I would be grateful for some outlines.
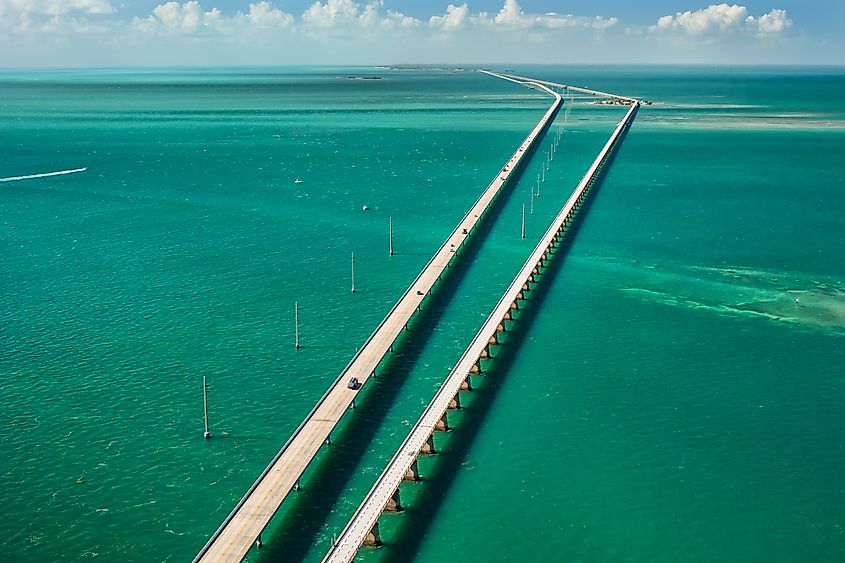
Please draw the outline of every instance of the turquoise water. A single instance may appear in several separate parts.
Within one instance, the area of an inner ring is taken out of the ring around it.
[[[195,554],[546,109],[550,101],[527,89],[475,73],[340,68],[7,72],[0,74],[0,178],[88,166],[85,173],[0,184],[0,441],[0,479],[5,509],[0,544],[11,560],[187,560]],[[382,518],[383,549],[362,552],[362,560],[837,561],[845,557],[843,417],[845,346],[845,182],[840,156],[845,153],[845,74],[841,69],[524,67],[523,74],[645,97],[656,103],[642,109],[565,254],[559,253],[539,295],[453,423],[456,430],[436,438],[444,454],[423,460],[424,482],[402,486],[406,512]],[[319,560],[356,507],[625,110],[576,103],[523,242],[518,223],[540,165],[536,159],[494,213],[484,243],[470,247],[362,401],[304,477],[303,490],[287,500],[251,561]],[[202,441],[201,376],[208,376],[212,441]],[[293,350],[293,301],[299,301],[303,350]],[[387,254],[387,218],[395,218],[397,255]],[[349,256],[355,251],[357,294],[350,293]],[[375,74],[384,80],[347,80],[346,76]]]

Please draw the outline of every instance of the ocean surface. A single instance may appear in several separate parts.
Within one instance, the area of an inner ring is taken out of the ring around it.
[[[5,561],[188,561],[194,556],[543,114],[551,100],[540,93],[478,73],[419,69],[296,67],[0,71],[0,179],[86,168],[85,172],[0,182],[0,545]],[[381,518],[384,547],[360,552],[366,562],[515,561],[772,562],[845,561],[845,69],[836,68],[514,66],[521,74],[645,98],[655,103],[644,107],[526,312],[450,421],[455,430],[435,436],[441,453],[421,460],[423,482],[401,486],[406,511]],[[380,373],[280,510],[248,561],[320,561],[626,110],[577,97],[567,118],[561,113],[518,182],[512,184],[450,276],[444,279]],[[521,240],[519,220],[556,133],[562,137]],[[203,440],[202,376],[209,381],[210,440]],[[299,304],[301,350],[294,350],[294,302]],[[388,220],[393,217],[396,255],[388,256]],[[354,251],[356,294],[350,291],[350,258]]]

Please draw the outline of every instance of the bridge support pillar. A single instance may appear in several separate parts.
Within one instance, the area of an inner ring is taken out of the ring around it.
[[[420,454],[435,454],[437,453],[434,442],[433,434],[428,437],[426,441],[423,445],[420,450]]]
[[[482,372],[480,364],[480,361],[477,360],[472,366],[470,370],[470,373],[479,374],[483,373]]]
[[[442,431],[449,431],[450,429],[448,424],[447,413],[445,410],[442,416],[435,424],[435,430]]]
[[[418,462],[415,460],[404,476],[402,480],[409,481],[417,481],[421,480],[421,478],[418,467]]]
[[[450,402],[448,406],[448,409],[454,410],[458,410],[462,408],[461,405],[460,395],[458,392]]]
[[[472,391],[473,389],[470,378],[468,375],[467,378],[461,382],[460,389],[460,390],[465,391]]]
[[[365,537],[362,545],[369,547],[378,547],[382,545],[382,542],[379,529],[379,524],[377,520],[370,531]]]
[[[387,512],[399,512],[404,510],[401,503],[399,488],[397,488],[394,492],[392,496],[388,500],[384,510]]]

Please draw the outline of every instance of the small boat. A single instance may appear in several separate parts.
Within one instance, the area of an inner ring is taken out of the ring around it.
[[[362,210],[364,211],[368,211],[369,209],[368,205],[363,205]]]
[[[299,178],[296,178],[294,181],[295,184],[299,184],[303,183],[303,180]]]

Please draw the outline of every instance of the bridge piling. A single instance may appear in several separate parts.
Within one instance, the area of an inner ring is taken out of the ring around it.
[[[379,526],[379,522],[380,521],[376,520],[371,529],[366,535],[364,541],[362,545],[369,547],[379,547],[383,545],[380,534]]]
[[[433,433],[432,435],[431,433],[422,446],[419,452],[421,454],[432,455],[437,453],[435,446]]]
[[[461,402],[460,395],[458,392],[450,402],[449,401],[448,409],[455,410],[461,410],[462,408]]]
[[[394,492],[388,500],[383,511],[388,512],[400,512],[404,510],[404,509],[401,503],[400,492],[399,488],[397,487]]]
[[[420,472],[419,472],[417,459],[415,459],[408,470],[403,478],[404,481],[417,481],[421,480]]]
[[[451,429],[448,424],[447,411],[445,411],[441,417],[435,424],[435,430],[447,432]]]

